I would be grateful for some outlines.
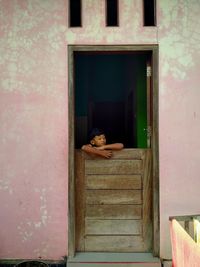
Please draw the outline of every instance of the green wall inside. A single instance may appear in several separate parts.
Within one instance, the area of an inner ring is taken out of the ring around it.
[[[138,61],[137,66],[136,77],[137,75],[136,88],[136,123],[136,127],[137,135],[136,133],[137,143],[137,147],[140,148],[146,148],[147,146],[147,130],[146,132],[147,126],[147,103],[146,74],[146,59],[141,57]]]

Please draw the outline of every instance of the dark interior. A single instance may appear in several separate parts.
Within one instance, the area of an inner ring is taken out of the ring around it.
[[[89,142],[87,135],[90,130],[96,127],[104,130],[107,138],[107,143],[120,142],[124,143],[125,147],[136,148],[146,147],[146,131],[143,130],[147,127],[147,112],[146,105],[147,101],[146,90],[146,63],[151,56],[150,52],[125,53],[113,52],[75,52],[74,57],[75,110],[75,147],[79,148],[84,144]]]

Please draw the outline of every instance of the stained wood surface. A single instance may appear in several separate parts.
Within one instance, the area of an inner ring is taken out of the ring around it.
[[[144,245],[146,249],[146,250],[150,250],[152,245],[152,220],[151,221],[152,215],[152,190],[151,169],[152,171],[151,165],[152,167],[151,160],[151,151],[149,150],[147,150],[145,159],[144,164],[143,183],[143,236],[145,237],[144,241]]]
[[[142,229],[142,225],[140,220],[97,220],[87,219],[86,221],[85,230],[85,234],[88,235],[137,235],[141,234]]]
[[[86,185],[87,189],[141,189],[142,185],[141,180],[141,175],[129,175],[123,174],[125,175],[86,175]]]
[[[109,205],[87,205],[86,210],[86,218],[101,219],[140,219],[142,215],[142,209],[141,205],[125,205],[127,206],[121,205],[111,205],[107,204]]]
[[[108,174],[106,175],[113,174],[140,174],[142,170],[142,160],[134,160],[126,159],[122,160],[120,159],[112,160],[114,159],[108,159],[106,160],[86,160],[85,163],[85,173],[88,174]]]
[[[142,149],[140,149],[134,148],[136,149],[131,148],[129,149],[125,149],[118,151],[112,151],[112,159],[142,159],[145,155],[146,151]],[[90,154],[84,153],[83,155],[85,159],[94,160],[105,160],[104,158],[96,156],[91,156]]]
[[[141,204],[142,202],[142,195],[141,190],[87,190],[86,195],[86,203],[89,204]]]
[[[145,252],[149,250],[151,246],[152,225],[151,220],[152,213],[151,208],[151,163],[149,150],[141,150],[135,149],[133,150],[125,150],[119,151],[119,155],[116,151],[111,159],[93,158],[89,157],[82,152],[82,156],[78,155],[77,160],[82,160],[76,165],[82,169],[76,171],[77,202],[77,206],[76,234],[82,236],[76,238],[76,244],[77,251],[89,251],[128,252]]]
[[[84,251],[85,249],[85,243],[84,239],[85,231],[85,184],[85,175],[84,168],[85,164],[84,163],[83,154],[79,151],[78,151],[75,156],[76,162],[75,178],[76,188],[75,194],[76,210],[75,215],[76,213],[75,221],[75,225],[76,233],[75,237],[76,239],[75,244],[76,242],[76,250],[79,251]]]
[[[92,251],[113,252],[131,252],[136,251],[134,252],[139,252],[143,250],[143,241],[141,236],[117,236],[99,235],[93,236],[86,236],[85,241],[86,246],[85,249],[87,251]]]

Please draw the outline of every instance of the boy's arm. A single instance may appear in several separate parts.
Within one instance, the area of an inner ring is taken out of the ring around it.
[[[115,150],[119,150],[123,149],[124,145],[121,143],[112,143],[114,144],[109,144],[102,146],[96,149],[100,150],[104,150],[108,149]]]
[[[112,156],[112,151],[106,150],[100,150],[96,148],[91,146],[92,145],[83,145],[81,149],[85,152],[90,154],[97,155],[102,157],[109,158]]]

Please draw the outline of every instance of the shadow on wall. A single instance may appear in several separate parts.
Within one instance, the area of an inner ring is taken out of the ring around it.
[[[64,261],[54,262],[50,261],[32,260],[18,260],[14,261],[10,261],[12,262],[7,261],[3,262],[0,261],[0,267],[66,267],[66,261],[62,260]]]

